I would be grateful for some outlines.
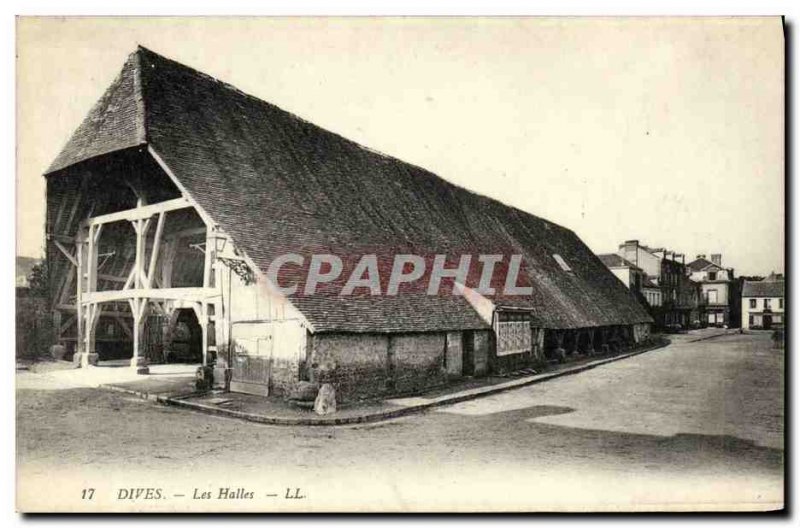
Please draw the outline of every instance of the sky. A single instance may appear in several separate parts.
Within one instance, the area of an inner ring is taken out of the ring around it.
[[[699,254],[722,253],[724,265],[742,276],[784,271],[784,65],[782,24],[779,18],[560,18],[327,18],[20,18],[17,25],[17,254],[36,257],[43,253],[45,184],[42,174],[139,44],[200,70],[366,146],[423,167],[452,182],[570,228],[596,253],[614,252],[627,239],[687,254],[687,262]]]

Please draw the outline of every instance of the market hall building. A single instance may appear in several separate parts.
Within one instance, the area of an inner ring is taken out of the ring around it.
[[[302,381],[334,384],[339,401],[419,391],[465,375],[480,376],[633,344],[648,339],[651,319],[634,297],[571,230],[456,186],[423,169],[372,151],[197,71],[141,47],[131,54],[118,77],[95,105],[47,171],[47,254],[58,339],[83,367],[112,358],[129,358],[131,366],[145,375],[149,363],[171,361],[202,363],[218,388],[264,395],[287,395]],[[524,294],[509,295],[507,289],[477,288],[475,272],[445,278],[439,291],[429,294],[426,283],[401,284],[395,295],[386,295],[387,276],[397,255],[419,255],[429,264],[444,255],[448,269],[459,265],[459,256],[499,256],[498,270],[509,269],[514,254],[522,257],[518,283]],[[341,279],[315,285],[314,293],[306,296],[303,282],[314,255],[337,255],[344,264]],[[375,255],[381,291],[363,287],[343,296],[342,285],[363,255]],[[300,256],[300,264],[286,263],[271,281],[270,265],[286,255]],[[290,284],[300,285],[293,294],[284,293]]]

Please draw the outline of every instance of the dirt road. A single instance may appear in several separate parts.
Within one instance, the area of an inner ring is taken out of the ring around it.
[[[684,508],[727,509],[732,507],[773,508],[782,502],[783,440],[783,351],[772,348],[767,334],[734,335],[696,343],[681,343],[576,375],[380,424],[343,427],[286,427],[266,426],[160,406],[120,394],[85,388],[21,389],[17,391],[17,449],[22,498],[36,503],[40,496],[30,491],[44,485],[60,490],[44,498],[67,508],[109,507],[184,511],[188,509],[321,510],[360,508],[401,510],[411,506],[428,510],[541,509],[629,509],[631,502],[644,509]],[[265,496],[279,494],[274,502],[197,502],[190,498],[195,487],[215,489],[222,485],[249,486]],[[119,489],[136,485],[162,487],[170,498],[156,503],[118,500]],[[99,490],[93,505],[74,501],[87,484]],[[302,488],[305,500],[286,500],[284,489]]]

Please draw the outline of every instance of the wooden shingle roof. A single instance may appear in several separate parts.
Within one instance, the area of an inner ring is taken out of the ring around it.
[[[651,322],[651,318],[622,284],[571,230],[452,184],[426,170],[373,151],[190,68],[140,47],[128,60],[119,77],[100,100],[47,172],[52,176],[83,160],[145,143],[157,152],[190,195],[264,272],[275,257],[285,253],[333,253],[347,260],[365,254],[378,254],[383,273],[395,253],[408,253],[426,256],[472,254],[524,255],[523,281],[534,289],[532,295],[507,297],[488,296],[495,304],[531,309],[535,325],[547,328],[574,328]],[[487,325],[462,296],[426,295],[424,291],[407,291],[395,296],[339,296],[332,287],[314,296],[292,295],[291,300],[318,331],[400,332],[482,328]],[[566,272],[552,255],[559,255],[570,267]]]

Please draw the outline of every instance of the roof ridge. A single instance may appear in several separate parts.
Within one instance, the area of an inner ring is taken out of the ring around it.
[[[319,125],[291,111],[285,109],[273,103],[246,92],[232,84],[215,77],[202,71],[156,52],[139,44],[136,53],[143,52],[187,70],[195,74],[256,103],[264,105],[284,113],[301,122],[335,136],[353,145],[358,148],[373,154],[378,155],[390,161],[397,162],[419,169],[429,175],[444,181],[449,185],[469,194],[515,210],[547,224],[574,233],[572,229],[500,200],[480,193],[453,182],[426,168],[392,155],[362,144],[339,133]]]
[[[142,76],[142,67],[140,50],[150,51],[139,44],[137,51],[133,52],[129,55],[129,60],[133,61],[134,89],[134,93],[136,108],[138,116],[136,125],[137,129],[137,135],[140,140],[141,144],[147,144],[148,135],[146,119],[146,107],[144,95],[144,90]]]

